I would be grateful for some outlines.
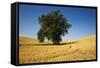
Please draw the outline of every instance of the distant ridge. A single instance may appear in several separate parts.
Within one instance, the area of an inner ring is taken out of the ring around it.
[[[31,44],[39,42],[37,41],[39,40],[37,40],[33,38],[23,36],[19,36],[19,43],[22,44]]]
[[[20,36],[19,37],[19,41],[20,45],[24,45],[23,44],[25,45],[30,44],[28,45],[39,44],[45,44],[50,42],[48,41],[46,41],[42,43],[38,43],[40,42],[36,39],[30,37]],[[63,43],[74,42],[81,41],[79,42],[86,41],[83,43],[87,42],[91,42],[91,43],[96,40],[96,35],[92,35],[90,36],[89,36],[82,38],[78,40],[65,40],[60,43]]]
[[[79,39],[80,41],[85,40],[95,40],[96,39],[96,35],[92,35]]]

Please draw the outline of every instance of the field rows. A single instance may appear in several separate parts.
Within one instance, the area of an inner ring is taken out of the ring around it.
[[[86,60],[95,60],[96,58],[96,48],[95,44],[94,40],[95,42],[95,38],[93,35],[92,39],[90,36],[87,40],[87,38],[82,40],[78,40],[76,43],[72,43],[68,44],[66,42],[66,41],[62,43],[65,43],[66,43],[66,44],[62,45],[50,45],[52,44],[44,45],[39,44],[41,45],[38,44],[40,43],[36,43],[39,45],[37,45],[31,42],[33,44],[26,43],[28,44],[21,44],[21,46],[19,48],[19,58],[20,64],[29,63],[39,63],[48,62],[52,62],[67,61],[71,61]]]

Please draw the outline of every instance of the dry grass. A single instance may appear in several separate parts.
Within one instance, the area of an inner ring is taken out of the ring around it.
[[[90,36],[79,40],[73,41],[65,41],[61,43],[63,45],[52,45],[51,43],[45,42],[41,44],[37,41],[37,40],[25,37],[20,37],[20,44],[21,46],[19,48],[19,62],[20,64],[33,63],[37,63],[50,62],[54,62],[67,61],[71,61],[86,60],[95,60],[96,58],[96,41],[95,43],[96,38],[94,34],[93,36]]]

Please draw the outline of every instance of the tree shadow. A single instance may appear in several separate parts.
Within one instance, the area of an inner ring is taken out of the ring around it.
[[[23,46],[58,46],[63,45],[67,45],[71,44],[69,45],[74,44],[79,42],[77,41],[73,41],[75,42],[69,42],[61,43],[57,45],[50,43],[45,43],[41,44],[43,43],[37,44],[30,44],[28,45],[29,44]]]
[[[66,43],[67,44],[71,44],[78,43],[78,41],[75,41]]]

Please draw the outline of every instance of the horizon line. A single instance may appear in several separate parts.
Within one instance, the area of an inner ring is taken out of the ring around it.
[[[70,40],[79,40],[79,39],[88,37],[92,36],[96,36],[96,34],[92,34],[92,35],[85,36],[80,38],[74,39],[62,39],[63,41]],[[34,36],[32,37],[33,36],[23,35],[19,35],[19,37],[26,37],[34,39],[36,39],[38,38]],[[46,40],[46,39],[45,38],[45,40]]]

